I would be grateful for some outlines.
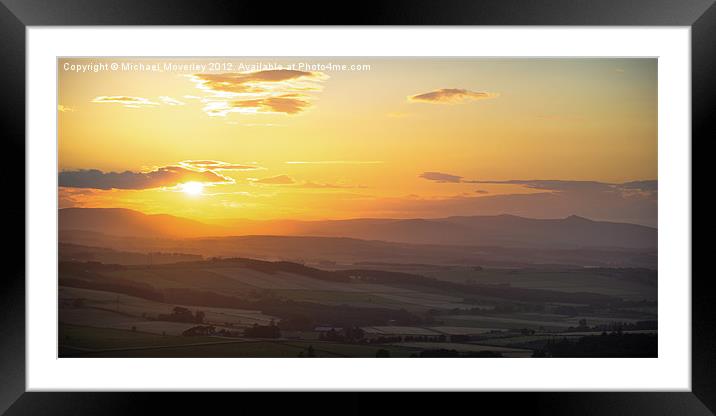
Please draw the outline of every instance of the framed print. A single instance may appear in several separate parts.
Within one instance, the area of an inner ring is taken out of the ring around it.
[[[4,291],[3,402],[8,414],[125,412],[161,401],[164,410],[189,411],[182,403],[129,392],[333,391],[356,412],[373,404],[362,392],[463,391],[504,406],[504,392],[523,398],[506,405],[513,412],[710,414],[716,403],[713,392],[714,328],[705,278],[692,273],[692,137],[709,135],[715,10],[710,2],[621,4],[595,5],[485,2],[479,10],[473,3],[370,5],[370,12],[299,21],[288,6],[268,18],[262,6],[216,4],[215,10],[189,2],[177,9],[128,5],[112,16],[108,4],[9,2],[2,8],[6,133],[12,155],[6,182],[10,215],[24,218],[25,263],[18,244],[9,249],[11,269]],[[210,395],[201,402],[230,403],[236,398]],[[311,398],[286,400],[287,410]],[[23,186],[9,173],[25,171]]]

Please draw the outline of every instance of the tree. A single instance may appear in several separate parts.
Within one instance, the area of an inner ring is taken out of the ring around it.
[[[204,322],[205,314],[203,311],[197,311],[195,314],[195,322],[200,324]]]
[[[172,313],[168,318],[168,320],[180,322],[195,322],[194,316],[191,311],[187,308],[181,307],[176,307],[172,309]],[[165,315],[160,315],[160,318],[167,316]]]

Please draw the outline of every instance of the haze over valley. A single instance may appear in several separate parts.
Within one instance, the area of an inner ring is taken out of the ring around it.
[[[122,58],[127,68],[154,67],[163,71],[68,71],[81,66],[111,67],[112,57],[58,59],[58,345],[60,357],[368,357],[372,358],[635,357],[658,357],[658,116],[656,59],[618,58],[515,59],[511,58],[344,57],[320,58],[270,57],[246,70],[244,58]]]

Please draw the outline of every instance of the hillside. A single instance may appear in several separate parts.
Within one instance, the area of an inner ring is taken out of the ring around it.
[[[657,245],[657,229],[633,224],[595,221],[575,216],[559,219],[531,219],[509,215],[452,217],[436,219],[364,219],[324,221],[242,221],[231,227],[220,227],[169,215],[149,215],[126,209],[89,209],[71,208],[59,210],[59,227],[61,231],[68,230],[90,231],[119,236],[172,238],[241,235],[282,235],[328,237],[344,237],[357,239],[404,243],[451,245],[557,248],[569,249],[578,248],[618,248],[655,249]]]
[[[165,214],[148,215],[134,210],[115,208],[68,208],[60,209],[58,218],[59,230],[77,230],[99,232],[111,235],[133,237],[169,237],[174,238],[193,237],[213,235],[227,235],[229,231],[221,227],[205,224],[197,221]]]

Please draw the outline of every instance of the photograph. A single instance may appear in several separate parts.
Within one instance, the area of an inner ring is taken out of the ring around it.
[[[59,358],[510,358],[658,358],[658,58],[644,57],[333,57],[122,57],[57,57],[57,349]]]

